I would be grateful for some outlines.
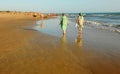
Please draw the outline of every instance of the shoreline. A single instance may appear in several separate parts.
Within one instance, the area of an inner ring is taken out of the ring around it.
[[[120,60],[119,51],[119,36],[116,34],[111,33],[87,27],[87,25],[83,30],[83,39],[78,41],[82,41],[80,45],[82,44],[82,46],[77,46],[77,44],[69,43],[69,39],[73,38],[68,36],[68,41],[66,41],[66,38],[62,37],[57,37],[50,35],[45,34],[42,32],[37,31],[33,29],[30,28],[35,25],[34,23],[35,19],[31,16],[26,16],[22,15],[12,16],[4,15],[6,16],[1,15],[0,17],[1,19],[1,16],[5,17],[0,20],[0,74],[41,74],[90,74],[119,74],[120,64],[119,65]],[[57,24],[56,21],[52,21],[51,23],[47,22],[49,25],[54,24],[52,23]],[[71,34],[71,30],[68,30],[70,36],[74,34]],[[73,41],[78,36],[75,36],[72,40]],[[69,26],[70,29],[73,26]],[[112,48],[111,44],[112,45],[114,46]],[[106,45],[106,47],[103,46]],[[84,47],[86,48],[81,48]]]

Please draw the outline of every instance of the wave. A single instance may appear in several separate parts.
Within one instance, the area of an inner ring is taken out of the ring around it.
[[[120,13],[94,13],[90,14],[86,14],[85,17],[96,17],[101,18],[114,19],[120,19]]]
[[[108,30],[114,32],[120,33],[120,24],[113,24],[101,22],[94,21],[90,21],[86,20],[85,23],[89,26],[100,29]]]
[[[120,19],[120,13],[83,13],[83,16],[86,17],[96,17],[101,18],[114,19]],[[71,14],[67,14],[69,18],[74,18],[79,15],[77,14],[79,13],[69,13]]]
[[[120,13],[83,13],[83,14],[85,18],[84,18],[86,22],[86,24],[91,24],[89,26],[95,27],[96,28],[108,30],[114,32],[120,33]],[[68,17],[70,21],[75,22],[75,20],[78,15],[78,13],[74,13],[70,14],[67,14]]]
[[[113,27],[120,29],[120,25],[116,25]]]
[[[91,27],[103,30],[108,30],[108,31],[120,33],[120,24],[115,24],[102,22],[95,21],[85,20],[85,24],[88,26],[92,26]],[[69,19],[71,22],[75,22],[75,19],[73,19],[69,18]]]

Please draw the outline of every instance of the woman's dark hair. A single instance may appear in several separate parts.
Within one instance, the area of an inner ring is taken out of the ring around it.
[[[62,13],[62,16],[66,15],[64,14],[66,13]]]
[[[79,16],[82,16],[82,13],[79,13]]]

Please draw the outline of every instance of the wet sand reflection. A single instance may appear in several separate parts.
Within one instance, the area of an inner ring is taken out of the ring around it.
[[[61,42],[63,46],[64,44],[64,47],[67,43],[66,35],[64,35],[61,37]]]
[[[82,48],[83,44],[82,39],[82,35],[78,34],[77,39],[76,37],[75,42],[78,47]]]
[[[38,21],[37,17],[35,17],[34,24],[37,25],[37,19]]]
[[[35,19],[34,24],[37,25],[37,20],[36,21]]]
[[[40,28],[44,28],[44,21],[42,20],[41,19]]]

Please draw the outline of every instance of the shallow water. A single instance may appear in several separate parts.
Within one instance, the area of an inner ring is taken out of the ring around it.
[[[37,21],[37,23],[34,27],[34,29],[46,34],[47,34],[61,38],[62,36],[62,30],[60,25],[59,24],[59,19],[52,19],[48,20],[41,20]],[[66,36],[68,41],[73,42],[74,42],[78,35],[78,32],[76,26],[75,28],[75,23],[74,23],[70,21],[70,23],[67,28],[67,31]]]
[[[90,24],[86,24],[84,28],[83,29],[82,39],[80,41],[77,29],[75,26],[75,23],[71,21],[69,21],[70,24],[68,25],[67,30],[67,34],[65,39],[64,40],[66,39],[66,41],[72,44],[76,44],[76,41],[78,45],[79,43],[79,46],[84,45],[82,46],[89,47],[104,49],[116,49],[114,48],[120,49],[119,45],[120,41],[119,35],[120,37],[120,35],[116,33],[104,30],[98,29],[94,27],[88,25],[92,25]],[[62,33],[61,26],[59,24],[59,19],[57,18],[58,19],[42,20],[37,21],[37,23],[34,27],[34,29],[43,33],[58,37],[58,38],[62,38]]]

